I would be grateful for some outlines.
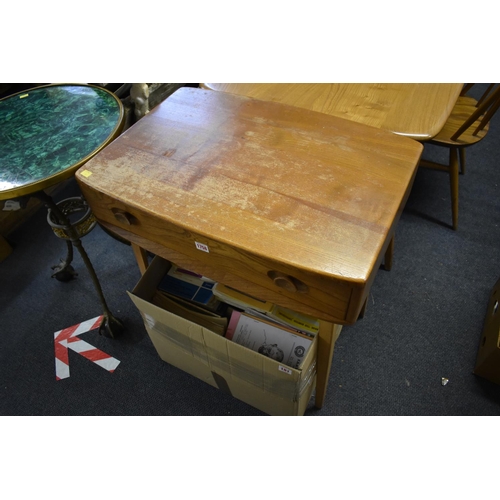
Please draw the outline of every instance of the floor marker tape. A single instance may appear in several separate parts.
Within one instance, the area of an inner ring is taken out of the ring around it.
[[[99,327],[103,318],[102,315],[56,332],[54,334],[55,362],[56,380],[61,380],[70,377],[68,349],[70,349],[112,373],[121,362],[79,338],[78,335],[82,334],[95,329]]]

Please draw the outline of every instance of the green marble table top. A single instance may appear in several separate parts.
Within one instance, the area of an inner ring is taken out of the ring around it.
[[[72,176],[76,170],[116,137],[122,129],[124,115],[122,103],[114,94],[100,88],[82,84],[70,85],[52,85],[40,87],[16,94],[0,100],[0,200],[9,199],[29,194],[48,187]]]

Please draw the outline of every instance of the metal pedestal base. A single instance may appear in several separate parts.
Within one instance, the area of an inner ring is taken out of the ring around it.
[[[67,254],[66,259],[61,259],[61,263],[51,268],[56,272],[51,276],[60,281],[68,281],[75,278],[77,274],[71,264],[73,257],[73,246],[77,248],[84,262],[91,277],[103,308],[103,320],[99,328],[99,333],[107,337],[113,338],[124,330],[123,324],[113,316],[108,307],[94,268],[81,242],[81,238],[90,232],[96,226],[96,221],[89,207],[83,197],[68,198],[56,204],[48,194],[42,191],[35,195],[44,202],[48,210],[47,220],[56,235],[67,242]],[[83,214],[76,220],[71,220],[76,215]]]

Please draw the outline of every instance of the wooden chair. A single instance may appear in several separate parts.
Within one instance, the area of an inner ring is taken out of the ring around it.
[[[466,94],[473,84],[466,84],[442,130],[431,140],[427,143],[449,148],[449,161],[446,165],[427,160],[421,160],[419,166],[449,172],[452,206],[452,217],[453,229],[457,230],[458,217],[459,156],[460,158],[460,171],[465,174],[465,148],[477,143],[485,137],[489,128],[489,122],[500,106],[500,86],[491,83],[478,101]]]

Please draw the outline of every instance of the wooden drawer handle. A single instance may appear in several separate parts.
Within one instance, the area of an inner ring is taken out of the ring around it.
[[[304,283],[297,279],[291,276],[281,273],[277,271],[269,271],[267,274],[273,281],[275,285],[287,291],[291,292],[308,293],[308,286]]]
[[[273,279],[274,283],[279,287],[284,289],[290,292],[297,292],[297,288],[293,282],[292,280],[285,276],[278,276],[274,278]]]
[[[137,220],[134,216],[127,212],[119,209],[113,208],[112,211],[116,220],[123,224],[128,225],[133,225]]]

